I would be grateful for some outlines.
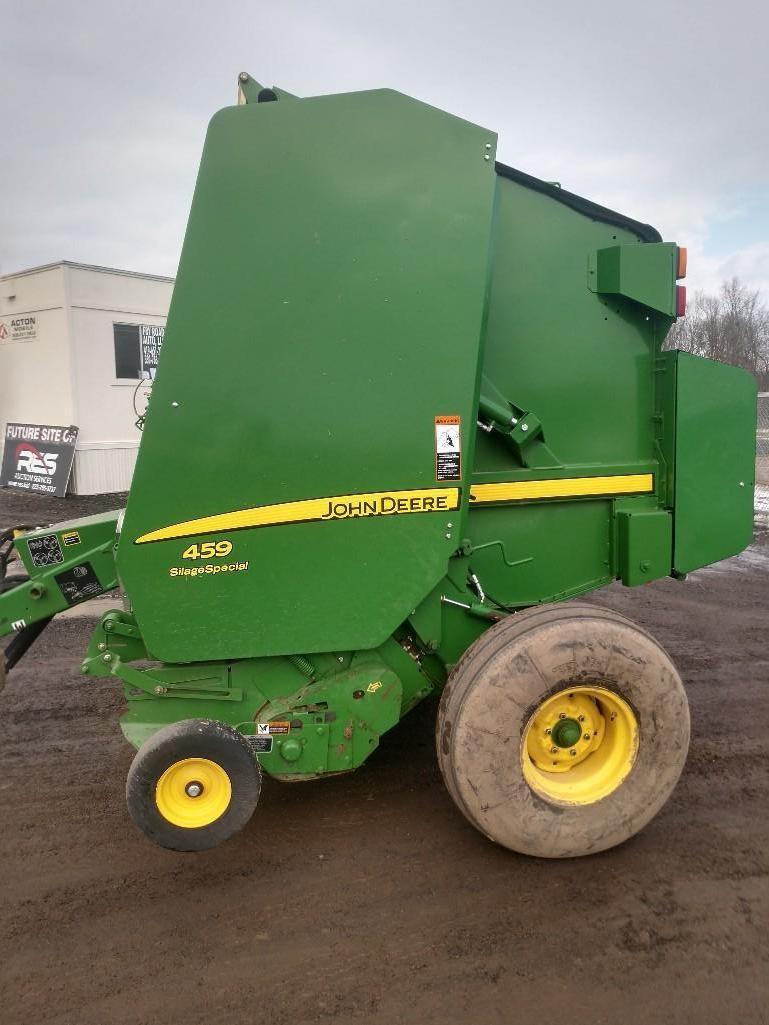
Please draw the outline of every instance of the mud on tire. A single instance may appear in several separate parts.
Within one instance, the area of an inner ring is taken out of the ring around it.
[[[161,846],[178,851],[201,851],[217,846],[246,825],[255,809],[261,791],[261,770],[255,755],[245,738],[231,726],[215,721],[194,719],[177,722],[160,729],[138,751],[129,770],[126,785],[126,798],[129,812],[133,820],[146,836]]]
[[[489,629],[465,654],[451,674],[440,703],[436,732],[438,762],[449,793],[466,818],[493,841],[524,854],[554,858],[581,856],[610,848],[634,835],[648,823],[668,799],[682,771],[688,749],[690,724],[687,699],[679,676],[668,654],[646,631],[616,613],[582,602],[535,607],[517,614]],[[546,794],[531,785],[524,771],[527,730],[543,703],[557,694],[585,686],[601,688],[631,708],[637,725],[633,766],[609,794],[592,802],[576,804]]]

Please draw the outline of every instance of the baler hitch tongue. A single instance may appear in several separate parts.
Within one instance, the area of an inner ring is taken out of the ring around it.
[[[117,511],[41,528],[5,530],[0,536],[0,637],[13,634],[13,638],[0,655],[0,681],[21,658],[55,615],[74,605],[88,600],[116,587],[117,581],[114,557]]]

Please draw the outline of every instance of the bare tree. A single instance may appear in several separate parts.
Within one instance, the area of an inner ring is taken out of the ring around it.
[[[698,355],[743,367],[756,375],[760,388],[769,388],[769,308],[762,302],[760,293],[749,289],[735,277],[723,283],[717,297],[697,291],[688,306],[686,316],[675,322],[666,340],[665,349],[679,348]]]

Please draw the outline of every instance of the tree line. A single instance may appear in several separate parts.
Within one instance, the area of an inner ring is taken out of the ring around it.
[[[760,291],[748,289],[737,277],[723,283],[718,294],[713,296],[698,291],[687,305],[686,316],[677,320],[669,332],[665,345],[666,349],[680,349],[747,369],[756,376],[760,392],[769,390],[769,308],[763,303]]]

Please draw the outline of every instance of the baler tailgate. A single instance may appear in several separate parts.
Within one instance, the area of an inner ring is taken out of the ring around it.
[[[756,383],[751,374],[739,368],[680,352],[677,356],[675,472],[674,569],[681,574],[738,554],[752,539],[756,424]]]

